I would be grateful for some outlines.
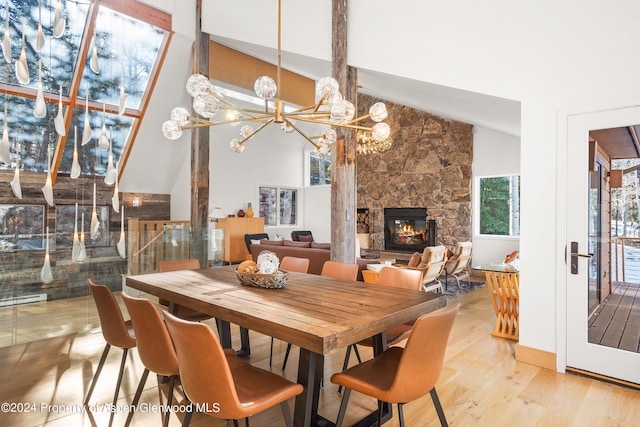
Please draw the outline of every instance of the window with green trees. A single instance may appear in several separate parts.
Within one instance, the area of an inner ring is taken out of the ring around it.
[[[520,230],[520,175],[512,175],[510,176],[484,177],[479,179],[479,234],[490,235],[519,236]]]

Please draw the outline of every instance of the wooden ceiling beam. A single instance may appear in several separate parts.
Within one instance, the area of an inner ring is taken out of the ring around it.
[[[209,62],[209,78],[243,88],[253,92],[255,80],[259,77],[265,75],[269,76],[276,80],[276,66],[213,41],[210,41],[209,48],[210,53]],[[315,81],[296,73],[282,69],[281,84],[279,95],[282,100],[301,106],[313,105],[315,101]]]

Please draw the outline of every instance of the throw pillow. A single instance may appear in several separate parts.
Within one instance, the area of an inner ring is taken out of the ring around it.
[[[299,235],[298,238],[300,242],[313,242],[313,236],[311,235]]]
[[[292,241],[288,240],[283,240],[285,241],[280,241],[284,243],[284,246],[297,247],[306,248],[310,248],[311,246],[311,242]]]
[[[422,258],[422,256],[419,252],[415,252],[411,257],[408,263],[408,267],[412,268],[416,268],[421,262]]]
[[[274,240],[262,239],[261,241],[260,239],[260,244],[264,245],[279,246],[283,246],[283,241],[279,240]]]

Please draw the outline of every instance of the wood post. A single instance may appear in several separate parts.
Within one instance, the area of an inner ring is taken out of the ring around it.
[[[332,212],[331,225],[331,258],[337,261],[353,263],[356,257],[355,251],[356,211],[356,130],[346,128],[340,128],[335,130],[340,133],[332,153],[332,172],[331,195]],[[350,100],[355,103],[357,98],[357,71],[347,65],[347,0],[333,0],[332,31],[332,48],[333,76],[338,82],[345,99]]]
[[[203,266],[207,265],[207,244],[206,238],[208,210],[209,188],[209,127],[193,128],[191,143],[191,227],[192,241],[190,257],[198,259]],[[209,76],[209,35],[201,31],[202,0],[196,0],[196,33],[193,57],[193,72]]]

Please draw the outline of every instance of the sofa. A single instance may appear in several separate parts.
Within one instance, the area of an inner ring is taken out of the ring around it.
[[[324,263],[330,259],[330,243],[303,242],[284,240],[271,240],[261,239],[259,244],[251,243],[251,255],[253,260],[256,261],[258,256],[262,251],[267,250],[275,253],[278,258],[281,259],[286,256],[302,258],[306,258],[310,260],[308,271],[311,274],[320,274],[322,270]]]
[[[330,243],[305,242],[284,240],[272,240],[262,239],[257,243],[251,243],[250,248],[252,258],[255,262],[258,256],[262,251],[267,250],[275,253],[280,260],[285,256],[289,256],[310,259],[309,267],[307,272],[310,274],[321,274],[324,263],[330,259]],[[379,262],[375,260],[358,258],[356,261],[359,266],[357,280],[363,281],[362,270],[367,268],[367,264]]]

